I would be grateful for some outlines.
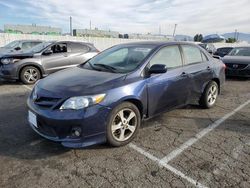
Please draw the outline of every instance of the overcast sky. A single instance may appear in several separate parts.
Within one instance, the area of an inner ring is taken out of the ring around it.
[[[0,27],[3,28],[3,24],[7,23],[18,24],[30,24],[35,23],[39,25],[47,25],[61,27],[64,32],[69,32],[69,16],[73,17],[73,28],[89,28],[89,22],[92,21],[92,27],[96,27],[100,29],[108,29],[118,31],[122,33],[159,33],[159,26],[161,26],[161,34],[173,34],[174,24],[178,24],[177,29],[177,34],[185,34],[193,36],[196,33],[210,34],[215,33],[221,34],[227,32],[234,32],[235,28],[242,32],[250,33],[250,0],[237,0],[233,1],[229,0],[69,0],[0,0]]]

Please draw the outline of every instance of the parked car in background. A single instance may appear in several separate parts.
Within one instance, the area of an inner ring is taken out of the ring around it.
[[[191,103],[198,103],[205,108],[210,108],[215,105],[220,89],[224,82],[225,78],[225,65],[219,60],[212,58],[206,51],[194,44],[182,42],[136,42],[138,43],[122,44],[118,45],[104,51],[91,59],[86,63],[73,68],[58,72],[47,77],[39,81],[35,86],[27,101],[29,109],[28,117],[30,125],[35,132],[48,139],[61,142],[64,146],[71,147],[83,147],[104,142],[108,142],[113,146],[121,146],[126,144],[133,140],[141,125],[142,119],[147,119],[169,110],[187,105]]]
[[[222,58],[222,60],[226,65],[226,75],[229,76],[248,77],[250,77],[250,47],[236,47],[227,55]]]
[[[19,79],[25,84],[33,84],[39,79],[57,71],[67,68],[76,66],[86,61],[96,55],[98,51],[93,45],[89,43],[77,42],[64,41],[56,42],[50,41],[48,42],[44,42],[34,47],[27,51],[20,53],[14,53],[6,55],[0,58],[0,77],[7,79],[13,79],[17,80]]]
[[[229,53],[233,48],[234,47],[221,47],[223,48],[219,48],[215,51],[214,55],[221,57],[223,57]]]
[[[38,40],[15,40],[17,41],[13,41],[2,47],[0,47],[0,57],[7,54],[18,51],[22,50],[24,51],[29,49],[43,42],[44,41]]]
[[[198,45],[203,48],[211,54],[214,54],[216,50],[216,47],[211,43],[202,43],[198,44]]]

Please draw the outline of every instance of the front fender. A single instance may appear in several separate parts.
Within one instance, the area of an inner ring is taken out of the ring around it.
[[[148,98],[147,91],[147,86],[145,80],[141,80],[136,82],[135,82],[127,85],[112,89],[106,93],[106,97],[102,104],[112,109],[116,107],[116,106],[120,104],[124,101],[136,101],[141,102],[143,115],[147,113],[147,96]]]

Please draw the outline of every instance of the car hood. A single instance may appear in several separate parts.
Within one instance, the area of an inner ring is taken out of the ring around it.
[[[8,54],[16,51],[12,49],[2,48],[4,47],[0,48],[0,56],[2,56],[6,54]]]
[[[243,64],[250,64],[250,55],[249,57],[247,56],[224,56],[222,59],[223,62],[226,63],[231,64],[229,63],[236,64],[238,63]]]
[[[55,97],[64,97],[81,96],[86,95],[99,94],[104,92],[122,83],[122,82],[126,76],[125,74],[120,74],[105,72],[98,71],[85,69],[78,67],[74,67],[76,68],[72,68],[57,72],[41,80],[37,85],[38,92],[39,94],[39,90],[44,93],[46,93]]]

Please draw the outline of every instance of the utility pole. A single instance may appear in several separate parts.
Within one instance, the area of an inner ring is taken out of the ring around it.
[[[72,29],[72,17],[70,15],[70,35],[73,36]]]
[[[237,39],[237,29],[235,29],[234,38],[236,41]]]
[[[173,37],[175,37],[176,27],[177,29],[177,24],[175,24],[174,28]]]
[[[239,32],[237,32],[236,43],[239,39]]]
[[[159,25],[159,35],[161,35],[161,25]]]
[[[90,31],[92,28],[92,24],[90,19]]]

